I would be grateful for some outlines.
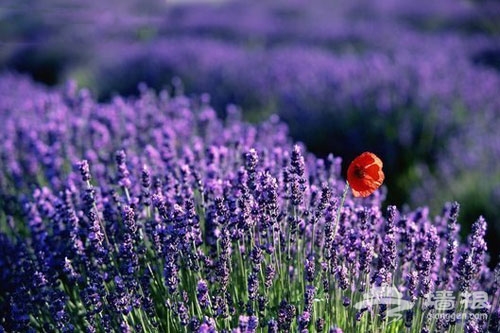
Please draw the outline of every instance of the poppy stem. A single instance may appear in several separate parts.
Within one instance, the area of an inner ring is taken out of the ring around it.
[[[337,209],[337,213],[335,221],[333,237],[333,241],[335,241],[335,238],[338,230],[338,226],[340,218],[341,210],[344,205],[347,194],[349,188],[349,184],[347,181],[346,184],[344,188],[342,197],[341,202]]]

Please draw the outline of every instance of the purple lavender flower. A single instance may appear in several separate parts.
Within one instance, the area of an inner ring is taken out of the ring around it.
[[[86,182],[90,181],[91,177],[90,174],[90,170],[89,165],[87,160],[83,160],[82,162],[81,160],[79,167],[81,175],[83,181]]]
[[[342,266],[338,266],[337,271],[336,271],[338,283],[340,288],[343,290],[347,289],[349,285],[349,283],[347,275],[348,272],[346,267],[343,264]]]
[[[310,283],[313,282],[315,273],[315,261],[313,256],[312,255],[309,259],[305,259],[305,264],[304,262],[305,270],[305,277],[306,281]]]
[[[267,326],[268,328],[268,332],[271,333],[277,333],[279,328],[278,323],[274,318],[271,318],[268,322]]]
[[[238,323],[238,327],[241,333],[242,332],[246,332],[248,327],[249,319],[249,317],[247,316],[239,316]]]
[[[248,321],[247,332],[249,333],[253,333],[257,332],[257,329],[259,324],[259,320],[257,316],[253,315],[251,316],[250,316]]]
[[[126,155],[124,150],[120,150],[116,152],[115,159],[117,167],[118,173],[118,181],[119,185],[124,187],[125,188],[130,188],[131,184],[131,182],[129,178],[129,174],[130,174],[126,165]]]
[[[217,332],[214,327],[213,327],[206,323],[202,323],[197,331],[199,333],[213,333]]]
[[[188,310],[184,303],[182,302],[178,302],[177,305],[177,314],[178,314],[181,325],[186,326],[189,324],[189,319]]]
[[[200,322],[198,318],[194,317],[193,316],[190,320],[188,327],[190,331],[194,332],[198,332],[198,331],[200,327]]]
[[[290,329],[291,323],[294,318],[296,314],[296,308],[294,305],[290,304],[285,301],[282,301],[279,306],[278,315],[278,327],[280,330],[287,331]]]
[[[251,148],[245,155],[245,164],[246,170],[250,173],[255,173],[259,160],[257,152],[254,148]]]
[[[209,294],[208,291],[208,286],[206,281],[202,280],[199,280],[197,286],[197,298],[199,303],[202,308],[206,308],[209,306],[210,300]]]
[[[316,291],[314,286],[308,285],[307,284],[304,298],[304,307],[307,312],[311,312],[313,308],[313,303]]]
[[[304,175],[305,169],[305,165],[304,158],[302,155],[300,147],[297,145],[295,145],[292,152],[291,157],[291,164],[292,168],[291,171],[298,176],[301,177]]]
[[[151,192],[150,194],[151,181],[151,177],[149,169],[144,164],[141,175],[142,196],[142,200],[145,206],[149,206],[150,204],[150,200]]]
[[[457,220],[460,206],[457,202],[453,202],[449,210],[449,220],[447,228],[447,240],[445,262],[445,266],[447,273],[445,277],[445,285],[449,285],[453,280],[453,274],[452,270],[455,264],[455,258],[457,253],[458,243],[456,239],[458,230]]]
[[[105,103],[95,102],[87,92],[65,94],[55,89],[19,108],[25,110],[17,123],[9,119],[13,109],[0,98],[0,119],[8,115],[0,140],[9,151],[0,153],[0,296],[5,302],[0,307],[0,322],[5,331],[54,330],[96,331],[103,330],[141,330],[168,331],[187,329],[204,332],[228,332],[241,317],[239,329],[253,332],[267,325],[270,332],[314,329],[324,332],[331,324],[346,328],[382,323],[390,315],[391,305],[356,307],[374,287],[393,285],[415,306],[391,326],[412,330],[457,325],[448,321],[420,322],[435,292],[443,288],[455,292],[487,290],[491,324],[494,328],[499,296],[498,275],[487,266],[486,221],[478,218],[466,242],[458,240],[458,204],[449,204],[442,215],[433,219],[428,208],[398,210],[390,205],[385,216],[381,210],[384,194],[361,200],[342,195],[345,182],[341,177],[341,161],[332,157],[318,159],[302,146],[295,145],[276,116],[258,125],[246,124],[231,111],[226,121],[218,120],[206,99],[153,91],[142,87],[138,98],[117,97]],[[349,65],[354,74],[335,83],[349,82],[358,75],[355,65],[344,59],[340,63]],[[287,83],[287,67],[268,69]],[[302,98],[297,88],[289,87],[287,101]],[[358,103],[355,87],[348,87],[346,100]],[[478,320],[473,324],[481,331],[486,330],[486,322]],[[281,48],[274,57],[294,63],[281,54]],[[368,67],[378,63],[374,57],[365,63]],[[387,61],[379,58],[382,68]]]
[[[474,265],[472,257],[467,253],[463,252],[460,257],[457,265],[458,279],[460,285],[459,290],[462,292],[468,291],[471,285],[474,273]]]
[[[480,333],[481,331],[476,321],[472,319],[470,319],[465,323],[464,328],[464,332],[467,333]]]
[[[299,330],[303,330],[306,329],[307,331],[307,328],[309,325],[311,319],[311,315],[309,312],[305,311],[300,315],[299,314],[298,323]]]
[[[259,247],[261,246],[254,246],[250,253],[250,258],[252,262],[253,266],[254,269],[258,271],[260,268],[260,264],[262,263],[263,259],[263,253],[261,248]]]
[[[324,331],[325,323],[324,319],[322,318],[318,318],[315,323],[315,327],[317,332],[322,332]]]
[[[418,273],[415,271],[413,271],[407,275],[405,279],[405,283],[407,292],[407,297],[410,301],[415,302],[417,298],[417,293]]]
[[[248,291],[249,299],[251,300],[255,300],[257,296],[258,290],[258,277],[256,273],[255,272],[251,272],[248,278]]]
[[[274,278],[276,273],[276,271],[273,265],[272,264],[267,266],[266,265],[265,274],[265,279],[264,284],[266,288],[270,288],[273,283]]]

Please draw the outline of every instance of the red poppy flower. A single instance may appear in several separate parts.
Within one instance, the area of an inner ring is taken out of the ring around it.
[[[366,197],[370,195],[382,185],[385,177],[382,170],[383,164],[380,158],[374,154],[369,152],[364,152],[353,160],[349,166],[347,173],[347,179],[350,186],[355,197]]]

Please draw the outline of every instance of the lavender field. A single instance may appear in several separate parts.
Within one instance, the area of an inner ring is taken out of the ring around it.
[[[500,332],[500,130],[500,6],[499,2],[429,1],[291,1],[141,2],[135,0],[85,3],[42,0],[0,5],[0,314],[0,332]],[[380,160],[354,158],[367,150],[376,154]]]

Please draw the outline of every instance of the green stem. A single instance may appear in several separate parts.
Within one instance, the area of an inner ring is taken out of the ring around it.
[[[349,188],[349,184],[347,182],[344,188],[342,197],[341,202],[337,209],[337,213],[334,226],[333,240],[335,240],[336,235],[338,230],[338,226],[340,218],[342,208],[343,208],[347,194]]]

